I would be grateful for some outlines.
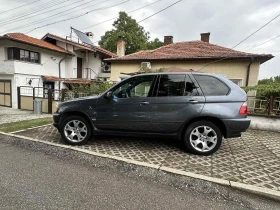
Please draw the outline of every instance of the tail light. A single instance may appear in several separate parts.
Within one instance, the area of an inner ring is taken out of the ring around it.
[[[239,113],[241,115],[247,115],[248,113],[247,102],[245,102],[241,107]]]

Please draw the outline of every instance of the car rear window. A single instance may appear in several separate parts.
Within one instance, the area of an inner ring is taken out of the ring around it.
[[[228,94],[230,90],[228,86],[218,79],[212,76],[202,75],[194,75],[195,78],[199,84],[205,96],[219,96],[226,95]]]

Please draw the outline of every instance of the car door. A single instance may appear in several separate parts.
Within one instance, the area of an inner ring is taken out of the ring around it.
[[[146,75],[144,76],[138,76],[127,79],[123,81],[118,85],[111,90],[113,97],[112,99],[108,99],[104,97],[100,98],[97,102],[96,115],[96,119],[95,126],[99,129],[105,130],[128,131],[146,131],[148,127],[147,123],[150,117],[150,95],[155,83],[156,75]]]
[[[192,75],[184,74],[162,74],[159,78],[156,86],[153,95],[150,100],[151,111],[151,115],[149,124],[152,129],[156,132],[167,133],[172,133],[178,131],[181,126],[189,119],[195,116],[199,115],[203,108],[205,102],[205,98],[199,89],[194,79],[191,79]]]

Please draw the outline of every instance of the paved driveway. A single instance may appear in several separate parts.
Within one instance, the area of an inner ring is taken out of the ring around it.
[[[194,155],[184,152],[178,143],[168,139],[152,138],[111,137],[97,137],[84,146],[78,146],[81,148],[108,155],[112,155],[129,159],[172,168],[223,179],[230,180],[267,188],[280,191],[280,134],[276,133],[254,130],[250,130],[243,134],[241,138],[224,140],[221,149],[213,155],[207,157]],[[59,133],[51,125],[18,133],[16,134],[42,140],[63,144],[61,140]]]
[[[40,118],[48,117],[52,117],[52,115],[51,114],[47,114],[37,115],[32,112],[34,111],[28,111],[16,109],[4,107],[0,106],[0,124],[14,122],[18,121],[35,119]]]

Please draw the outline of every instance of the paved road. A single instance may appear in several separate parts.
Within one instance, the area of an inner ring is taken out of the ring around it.
[[[33,151],[31,146],[27,149],[20,147],[16,145],[1,141],[4,138],[1,134],[0,139],[0,209],[88,209],[182,209],[213,209],[217,210],[238,209],[247,209],[240,201],[232,202],[228,202],[221,199],[212,199],[206,194],[192,193],[177,189],[169,185],[165,185],[154,182],[138,176],[128,176],[116,170],[111,170],[105,167],[97,167],[93,164],[80,164],[76,161],[60,158],[53,153],[48,155],[40,151]],[[277,209],[279,205],[269,201],[261,202],[260,206],[257,200],[249,209],[253,206],[265,209]],[[63,154],[67,155],[68,150],[63,150]]]

